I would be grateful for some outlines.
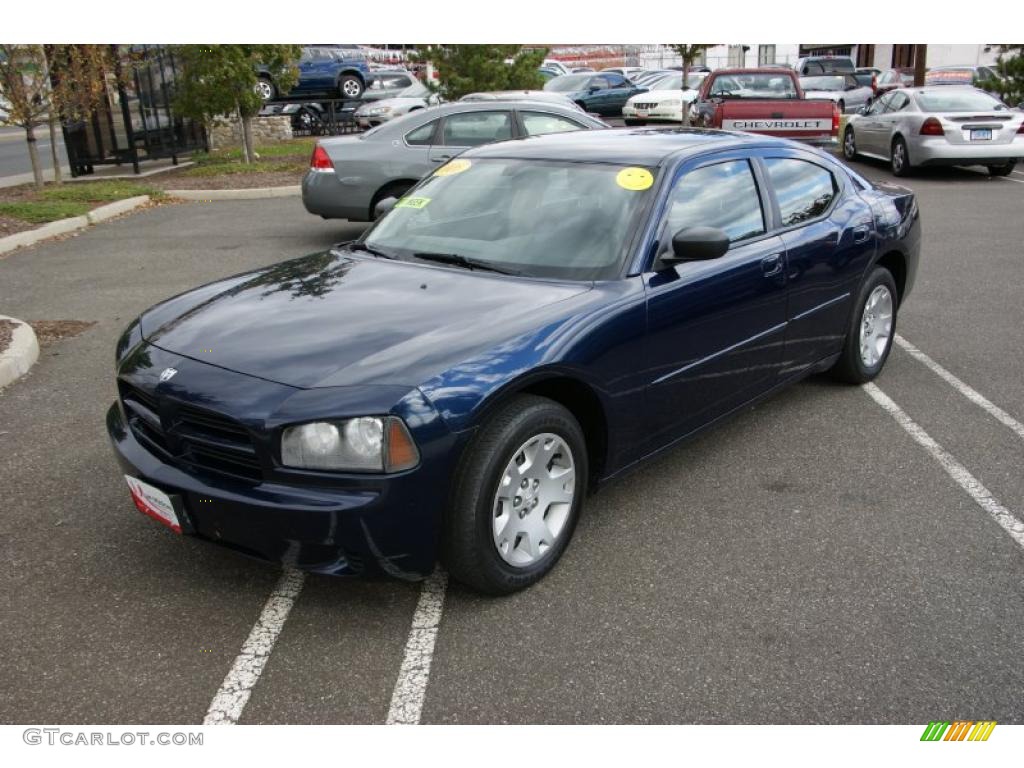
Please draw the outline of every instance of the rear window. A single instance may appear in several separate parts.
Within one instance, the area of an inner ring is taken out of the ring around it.
[[[986,111],[997,109],[1005,109],[1005,105],[997,99],[986,93],[970,89],[962,89],[940,90],[919,92],[914,96],[923,112],[957,112]]]
[[[845,78],[841,75],[835,76],[801,77],[800,82],[801,87],[806,91],[839,91],[844,89],[846,84]]]
[[[793,78],[786,74],[750,73],[717,77],[711,84],[710,97],[748,99],[796,99],[797,95]]]
[[[942,83],[958,83],[969,84],[973,82],[975,71],[970,69],[945,69],[943,70],[933,70],[926,73],[925,78],[925,84]]]

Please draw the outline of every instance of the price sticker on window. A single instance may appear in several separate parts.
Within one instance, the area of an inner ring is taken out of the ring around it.
[[[432,198],[424,197],[406,197],[401,199],[395,204],[395,208],[406,208],[421,209],[427,206],[430,202]]]

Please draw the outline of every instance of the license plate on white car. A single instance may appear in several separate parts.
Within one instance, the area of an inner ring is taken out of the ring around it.
[[[131,476],[125,475],[133,500],[139,511],[167,526],[177,533],[181,534],[182,530],[180,521],[172,500],[167,494],[151,485]]]
[[[645,110],[637,110],[636,112],[636,116],[640,118],[645,118],[648,116],[648,112]]]
[[[971,129],[970,136],[971,141],[992,140],[992,129]]]

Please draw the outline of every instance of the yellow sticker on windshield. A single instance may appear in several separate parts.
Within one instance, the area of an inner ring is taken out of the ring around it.
[[[625,189],[633,191],[642,191],[648,189],[653,185],[654,179],[653,175],[646,169],[637,167],[627,167],[620,171],[616,177],[616,181],[619,186]]]
[[[472,164],[470,160],[466,159],[456,159],[449,162],[434,172],[434,176],[448,176],[457,174],[468,170]]]
[[[423,209],[431,200],[431,198],[425,197],[403,197],[393,206],[396,208],[404,208]]]

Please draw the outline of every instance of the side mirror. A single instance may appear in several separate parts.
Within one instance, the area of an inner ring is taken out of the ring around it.
[[[399,199],[392,196],[384,198],[377,203],[374,208],[374,216],[375,220],[380,218],[390,211],[395,206]]]
[[[681,262],[711,260],[719,258],[727,252],[730,244],[729,236],[722,230],[717,228],[700,226],[683,228],[674,234],[672,240],[672,253],[660,256],[660,262],[666,266],[671,266]]]

